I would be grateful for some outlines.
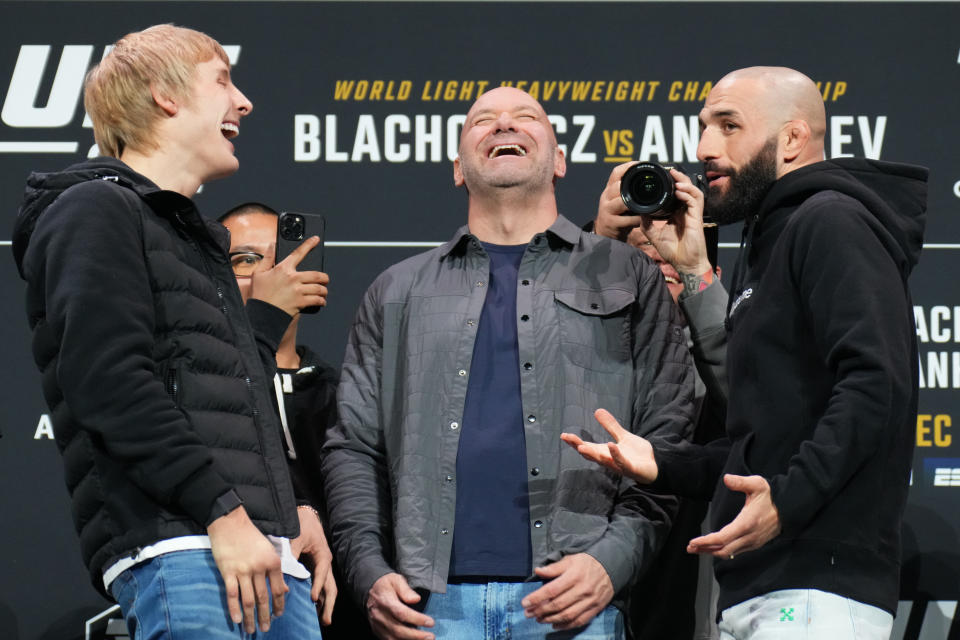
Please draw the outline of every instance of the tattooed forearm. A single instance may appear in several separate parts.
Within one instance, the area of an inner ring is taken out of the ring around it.
[[[689,274],[683,273],[679,274],[684,287],[680,295],[682,297],[686,297],[700,292],[707,288],[712,282],[709,271],[705,274]]]

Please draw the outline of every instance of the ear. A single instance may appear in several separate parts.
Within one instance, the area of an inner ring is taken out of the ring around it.
[[[564,177],[566,172],[566,167],[565,156],[562,150],[559,146],[556,146],[555,153],[555,162],[554,177],[555,179]]]
[[[465,183],[464,177],[462,172],[461,163],[458,155],[453,162],[453,174],[454,182],[456,187],[462,187]]]
[[[154,83],[150,83],[150,90],[154,101],[168,116],[172,117],[176,115],[179,108],[177,102],[172,98],[163,93],[159,87]]]
[[[781,138],[783,145],[781,152],[782,161],[786,164],[793,162],[804,150],[811,136],[811,129],[808,123],[803,120],[791,120],[785,124],[781,132]]]

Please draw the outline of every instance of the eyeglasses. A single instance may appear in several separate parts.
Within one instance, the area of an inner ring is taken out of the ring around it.
[[[251,277],[256,270],[258,266],[265,256],[255,252],[243,251],[245,252],[233,252],[229,254],[232,269],[237,277]]]

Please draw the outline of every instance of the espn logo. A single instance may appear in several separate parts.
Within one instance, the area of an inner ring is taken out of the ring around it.
[[[924,460],[925,479],[931,483],[933,487],[960,487],[960,458],[928,458]]]
[[[938,467],[934,469],[934,475],[933,486],[938,487],[960,487],[960,468]]]

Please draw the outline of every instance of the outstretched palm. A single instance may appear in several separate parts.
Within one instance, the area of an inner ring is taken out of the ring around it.
[[[602,443],[587,443],[574,434],[565,433],[561,434],[561,439],[573,447],[585,458],[644,484],[649,484],[656,480],[658,471],[651,444],[647,440],[624,429],[610,413],[603,409],[597,409],[594,415],[597,420],[613,438],[614,442]]]

